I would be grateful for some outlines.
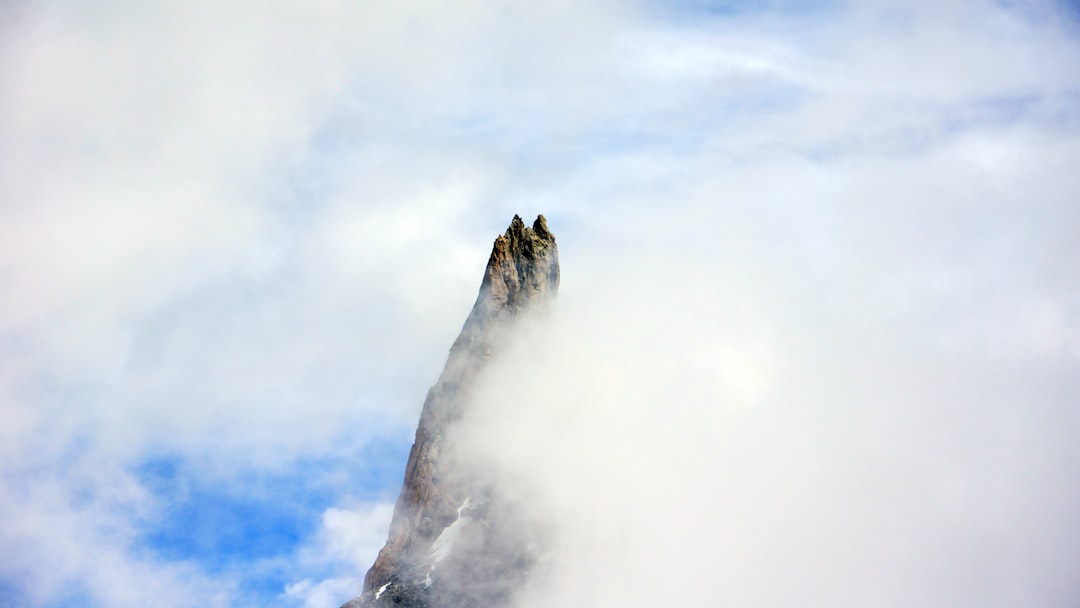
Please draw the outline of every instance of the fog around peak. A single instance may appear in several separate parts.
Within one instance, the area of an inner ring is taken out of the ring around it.
[[[953,605],[1067,605],[1078,592],[1068,565],[1076,561],[1080,531],[1071,519],[1080,495],[1069,481],[1080,454],[1066,429],[1076,426],[1069,365],[957,345],[957,337],[925,332],[928,318],[945,325],[961,321],[936,310],[929,299],[910,303],[901,313],[887,307],[864,308],[857,317],[833,304],[835,284],[805,278],[806,268],[741,257],[739,266],[756,277],[753,286],[719,268],[693,272],[640,274],[629,267],[600,283],[565,288],[556,313],[519,332],[519,343],[495,360],[459,440],[464,449],[496,471],[550,535],[549,560],[519,605],[536,606],[578,602],[593,606],[723,604],[768,606]],[[657,250],[659,268],[678,262]]]
[[[1077,562],[1076,403],[1080,336],[1077,268],[1080,52],[1075,6],[1065,2],[649,2],[270,4],[165,2],[136,7],[107,1],[17,3],[0,10],[0,286],[0,600],[22,606],[332,605],[354,595],[384,536],[419,410],[476,295],[492,240],[512,216],[544,214],[559,243],[563,279],[556,311],[493,369],[471,447],[497,464],[550,523],[559,560],[524,603],[643,603],[660,597],[741,604],[1072,606],[1079,595],[1068,569]]]

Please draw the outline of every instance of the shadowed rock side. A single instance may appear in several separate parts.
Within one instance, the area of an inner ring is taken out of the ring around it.
[[[529,229],[516,214],[506,232],[496,238],[475,304],[451,349],[445,368],[425,401],[387,541],[365,578],[363,594],[344,604],[342,608],[398,607],[403,608],[437,608],[496,607],[506,605],[515,588],[522,582],[533,560],[523,528],[508,504],[500,500],[491,480],[455,467],[445,454],[440,458],[448,428],[465,413],[474,379],[495,352],[509,322],[527,310],[537,308],[557,293],[560,275],[556,242],[541,214]]]

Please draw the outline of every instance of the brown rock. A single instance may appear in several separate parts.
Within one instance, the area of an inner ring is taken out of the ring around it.
[[[508,545],[507,536],[498,534],[500,523],[486,500],[475,498],[484,491],[439,459],[447,427],[466,412],[469,393],[477,373],[497,351],[499,340],[511,321],[527,310],[540,308],[557,293],[560,279],[557,244],[541,214],[529,229],[516,214],[506,232],[496,238],[475,303],[449,353],[447,364],[435,385],[428,391],[406,469],[404,483],[395,508],[387,542],[365,577],[364,594],[347,603],[343,608],[390,605],[408,607],[495,604],[506,594],[513,577],[496,569],[512,567],[520,571],[527,560],[523,553]],[[456,576],[475,581],[441,579],[434,582],[431,577],[435,564],[433,543],[449,526],[481,521],[482,525],[472,525],[458,549]],[[472,495],[473,507],[467,506]]]

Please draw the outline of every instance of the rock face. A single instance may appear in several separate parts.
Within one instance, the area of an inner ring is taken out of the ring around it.
[[[386,543],[365,578],[363,594],[344,604],[342,608],[495,608],[506,604],[534,561],[512,508],[502,500],[491,480],[459,469],[445,453],[447,432],[467,411],[471,391],[486,362],[497,353],[499,344],[510,323],[527,311],[541,307],[556,294],[560,279],[557,245],[541,214],[529,229],[516,214],[506,232],[496,238],[475,304],[450,351],[445,370],[427,394]]]

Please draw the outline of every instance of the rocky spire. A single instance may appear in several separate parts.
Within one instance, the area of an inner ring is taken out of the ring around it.
[[[557,293],[560,279],[557,245],[543,215],[538,216],[530,229],[516,214],[505,233],[496,238],[475,303],[450,351],[447,364],[435,385],[428,392],[406,469],[404,483],[395,508],[387,542],[365,577],[363,594],[346,603],[342,608],[398,607],[403,608],[447,608],[481,606],[496,607],[507,598],[527,564],[528,557],[499,531],[504,522],[491,503],[490,493],[468,476],[453,470],[439,458],[448,427],[465,413],[475,376],[495,353],[509,322],[526,311],[541,307]]]

